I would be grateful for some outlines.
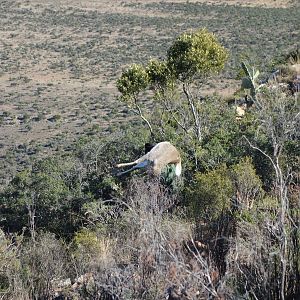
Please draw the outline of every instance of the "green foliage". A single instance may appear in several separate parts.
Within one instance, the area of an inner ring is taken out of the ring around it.
[[[93,204],[121,197],[123,190],[122,186],[124,178],[118,178],[112,175],[112,168],[117,162],[124,161],[140,156],[143,152],[144,140],[148,136],[141,130],[138,134],[133,131],[127,131],[125,135],[119,134],[103,140],[83,140],[79,141],[74,154],[65,157],[53,156],[34,163],[33,167],[17,174],[0,195],[0,224],[6,231],[15,232],[20,232],[24,229],[26,233],[33,229],[30,224],[34,220],[34,229],[49,231],[69,239],[86,222],[95,220],[88,212]],[[105,213],[109,212],[109,204],[105,206]]]
[[[121,99],[130,105],[133,105],[136,100],[139,93],[143,91],[148,87],[149,83],[149,77],[147,71],[142,65],[134,64],[124,71],[121,76],[117,81],[117,85],[118,91],[122,94]]]
[[[76,269],[79,274],[83,274],[87,272],[91,272],[93,270],[101,270],[106,268],[113,263],[113,257],[112,248],[114,245],[114,241],[108,236],[103,235],[101,231],[99,233],[98,228],[94,229],[83,228],[77,232],[76,232],[73,240],[71,246],[72,255]]]
[[[175,170],[176,172],[176,168],[174,164],[169,164],[163,169],[161,175],[161,179],[163,184],[168,187],[174,192],[180,188],[181,183],[177,176],[176,175]]]
[[[259,70],[255,70],[254,68],[250,69],[250,66],[249,66],[244,62],[243,61],[241,65],[246,77],[242,78],[242,83],[241,85],[242,89],[251,91],[250,92],[250,95],[254,101],[256,101],[256,97],[258,92],[259,92],[263,85],[259,84],[259,74],[260,74]]]
[[[133,128],[127,128],[127,130],[120,133],[115,133],[103,139],[99,140],[94,139],[87,141],[83,141],[77,146],[76,155],[87,171],[85,179],[85,183],[83,188],[83,192],[92,194],[93,198],[103,201],[119,197],[122,192],[122,181],[124,178],[115,176],[116,169],[114,169],[115,165],[118,163],[132,160],[132,158],[141,156],[144,152],[144,144],[149,138],[149,134],[142,128],[136,126]]]
[[[206,29],[202,29],[189,33],[185,33],[179,36],[168,50],[168,62],[169,68],[175,72],[177,78],[183,81],[188,81],[192,80],[196,77],[205,77],[213,73],[217,73],[223,68],[228,56],[228,54],[224,47],[220,45],[215,36]]]
[[[20,173],[15,177],[4,191],[0,195],[0,200],[1,206],[0,211],[3,217],[1,224],[7,230],[14,232],[21,232],[23,228],[29,229],[29,223],[33,222],[36,229],[44,229],[62,235],[70,235],[78,225],[82,222],[80,218],[75,217],[81,204],[77,204],[87,201],[88,197],[84,196],[80,198],[79,184],[78,179],[74,175],[73,162],[66,160],[49,158],[38,162],[33,166],[32,171],[27,170]]]
[[[220,166],[220,167],[206,173],[195,173],[194,181],[192,185],[189,189],[189,195],[192,207],[192,212],[196,219],[215,220],[221,216],[225,212],[230,209],[231,205],[231,198],[233,194],[234,189],[230,178],[229,171],[225,164]]]
[[[51,202],[50,211],[54,210],[61,205],[60,200],[67,196],[69,189],[67,185],[66,181],[64,181],[64,172],[66,171],[67,165],[52,159],[47,159],[42,161],[41,161],[34,165],[32,173],[33,177],[33,181],[32,183],[35,188],[37,193],[40,198],[42,203]]]
[[[279,206],[278,200],[275,196],[271,195],[265,195],[267,196],[263,197],[259,203],[257,203],[257,208],[261,210],[265,210],[272,211],[273,209],[274,213],[274,216],[276,216],[276,212],[279,208],[280,204]]]
[[[31,182],[30,173],[27,169],[17,174],[15,177],[6,188],[4,192],[0,193],[0,204],[1,202],[0,210],[2,218],[0,219],[1,225],[6,229],[10,229],[13,233],[17,227],[17,231],[21,231],[23,226],[28,224],[27,215],[27,205],[30,201],[30,197],[31,189],[30,191]]]
[[[170,70],[166,62],[165,61],[161,61],[157,59],[150,59],[147,65],[146,70],[149,77],[151,83],[154,87],[154,89],[157,89],[162,90],[167,88],[171,86],[173,82],[173,75]]]
[[[242,158],[240,162],[231,168],[231,174],[233,182],[235,187],[236,195],[236,201],[237,201],[236,205],[240,208],[248,209],[252,208],[255,201],[260,199],[263,195],[262,183],[260,179],[256,173],[256,171],[252,163],[252,159],[250,157]]]
[[[193,146],[195,148],[198,162],[197,166],[199,171],[210,170],[217,167],[223,163],[230,165],[237,163],[247,152],[248,147],[242,137],[243,134],[252,135],[254,122],[253,117],[250,112],[240,122],[236,122],[234,109],[227,104],[220,96],[212,96],[203,99],[199,109],[199,113],[201,117],[203,129],[202,134],[203,137],[201,143]],[[186,147],[190,145],[186,143],[181,147],[186,151]]]
[[[142,119],[147,125],[150,131],[151,135],[154,135],[153,130],[150,123],[147,119],[143,114],[142,109],[138,100],[138,95],[148,87],[150,83],[150,80],[146,69],[142,65],[132,64],[128,69],[123,72],[121,76],[117,81],[117,86],[118,90],[121,94],[120,99],[124,101],[129,107],[133,108],[134,112],[139,115]]]
[[[99,242],[96,233],[90,230],[84,228],[77,232],[76,231],[73,241],[73,246],[77,249],[84,249],[84,251],[92,252],[96,251],[99,246]]]

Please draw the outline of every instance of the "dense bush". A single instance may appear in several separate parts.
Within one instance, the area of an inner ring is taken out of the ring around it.
[[[31,170],[27,169],[17,174],[0,195],[0,211],[1,215],[0,224],[7,232],[24,232],[28,234],[33,230],[46,230],[69,239],[77,230],[88,222],[87,217],[91,207],[100,201],[105,201],[115,197],[119,197],[122,192],[122,183],[113,174],[113,164],[119,159],[128,159],[129,155],[140,155],[136,145],[138,136],[129,135],[121,137],[117,141],[113,139],[105,141],[80,141],[73,154],[63,157],[58,156],[43,159],[34,163]]]
[[[228,56],[227,51],[220,45],[215,36],[206,29],[199,29],[199,30],[182,34],[176,39],[169,49],[167,57],[169,66],[170,69],[174,71],[177,78],[184,82],[193,80],[196,77],[205,77],[212,73],[217,73],[223,69]]]
[[[28,230],[43,229],[62,235],[67,235],[77,227],[81,220],[76,217],[76,213],[81,205],[77,202],[84,202],[89,198],[85,195],[79,198],[79,182],[77,178],[72,178],[72,176],[76,176],[75,161],[71,161],[50,158],[36,163],[31,170],[26,170],[18,174],[12,181],[0,196],[1,206],[1,211],[3,218],[1,222],[6,230],[12,232],[21,232],[24,227]]]
[[[206,173],[196,173],[195,178],[193,184],[190,189],[189,201],[192,205],[192,210],[194,215],[197,220],[202,220],[204,219],[210,222],[219,218],[220,216],[231,208],[231,200],[233,196],[233,185],[230,179],[229,175],[229,171],[224,164],[218,168],[213,170]]]

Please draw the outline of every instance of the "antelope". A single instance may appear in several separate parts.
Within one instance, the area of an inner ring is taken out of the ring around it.
[[[117,176],[121,176],[122,175],[130,172],[136,169],[149,168],[155,176],[159,176],[161,173],[163,168],[169,164],[175,164],[175,174],[179,177],[181,173],[181,159],[179,151],[169,142],[165,141],[157,144],[147,153],[133,162],[123,163],[117,164],[116,167],[119,168],[129,166],[134,166],[128,170],[118,173]]]

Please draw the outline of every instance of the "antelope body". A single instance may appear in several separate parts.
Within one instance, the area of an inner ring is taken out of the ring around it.
[[[121,163],[116,166],[118,168],[129,166],[134,166],[126,171],[118,173],[118,176],[125,174],[132,171],[136,169],[146,168],[150,168],[153,174],[157,176],[161,174],[162,169],[169,164],[175,164],[175,174],[180,177],[181,171],[181,159],[179,151],[169,142],[161,142],[156,145],[147,153],[133,162],[125,163]]]

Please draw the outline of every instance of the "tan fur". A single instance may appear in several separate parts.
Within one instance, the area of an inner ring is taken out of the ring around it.
[[[148,163],[147,167],[152,168],[153,175],[159,175],[164,167],[169,164],[175,164],[177,168],[177,175],[179,176],[181,172],[181,159],[179,151],[169,142],[161,142],[155,146],[147,153],[138,159],[132,162],[126,163],[122,163],[117,165],[118,168],[126,166],[131,166],[139,164],[143,162]]]

